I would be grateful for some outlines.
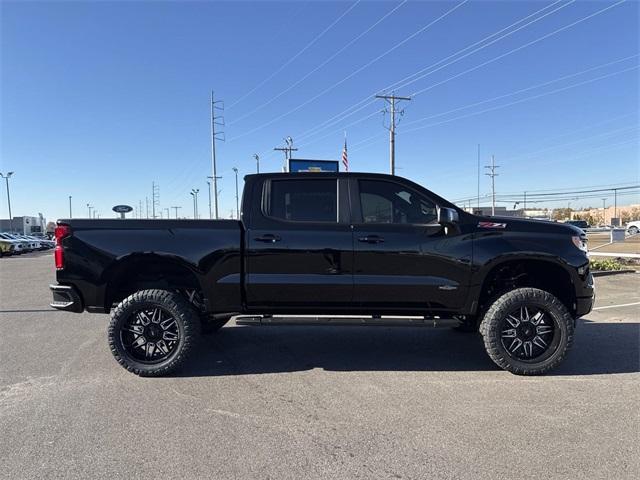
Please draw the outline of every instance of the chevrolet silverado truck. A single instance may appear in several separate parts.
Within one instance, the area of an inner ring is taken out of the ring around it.
[[[474,216],[414,182],[395,176],[364,173],[271,173],[246,176],[240,220],[127,220],[58,219],[54,250],[57,284],[52,286],[53,308],[75,312],[111,313],[107,342],[116,360],[129,371],[145,377],[171,373],[183,364],[202,330],[216,331],[235,315],[237,324],[277,326],[282,324],[455,326],[459,330],[481,333],[488,356],[500,367],[516,374],[533,375],[549,371],[562,361],[572,344],[576,319],[590,311],[595,297],[584,232],[571,225],[511,218]]]

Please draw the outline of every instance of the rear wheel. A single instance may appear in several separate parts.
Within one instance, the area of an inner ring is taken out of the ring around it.
[[[196,342],[200,332],[200,320],[194,309],[179,293],[156,289],[139,291],[125,299],[114,309],[108,331],[109,346],[116,360],[127,370],[141,376],[158,376],[171,373],[182,365]]]
[[[633,226],[629,228],[629,234],[633,235],[637,234],[639,230],[638,228],[639,227]]]
[[[574,329],[574,320],[562,302],[548,292],[533,288],[518,288],[499,297],[488,309],[480,326],[480,331],[483,337],[486,350],[491,359],[500,367],[515,374],[530,375],[542,374],[554,368],[562,362],[572,344]]]

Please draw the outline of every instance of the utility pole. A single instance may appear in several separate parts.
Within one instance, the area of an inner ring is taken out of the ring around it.
[[[293,140],[291,136],[287,136],[284,140],[286,145],[283,147],[275,147],[273,151],[280,151],[284,153],[285,158],[285,162],[283,168],[283,172],[288,172],[288,161],[291,159],[293,151],[298,151],[298,148],[293,148]]]
[[[617,189],[614,189],[614,218],[618,219],[617,210]],[[619,224],[619,220],[617,220],[618,225],[615,226],[620,226]]]
[[[183,208],[179,206],[172,206],[171,208],[175,210],[175,218],[178,219],[178,209]]]
[[[208,193],[208,201],[209,215],[209,219],[212,219],[212,212],[211,193],[211,182],[207,181]]]
[[[72,216],[72,197],[70,194],[68,198],[69,200],[69,217],[71,220]]]
[[[166,211],[167,219],[171,218],[170,217],[170,209],[166,207],[163,209]]]
[[[527,193],[528,192],[524,191],[524,208],[523,206],[524,210],[526,211],[527,206],[526,205],[527,197]],[[526,215],[526,213],[525,211],[525,215]]]
[[[86,205],[88,209],[88,218],[92,218],[91,213],[91,208],[92,208],[88,202]]]
[[[145,197],[145,205],[146,217],[148,220],[149,216],[149,206],[148,197]]]
[[[391,175],[395,175],[395,129],[397,125],[396,118],[396,113],[403,115],[405,110],[396,110],[396,101],[410,101],[411,97],[403,97],[397,96],[393,93],[390,95],[376,95],[375,98],[383,99],[390,105],[390,109],[383,110],[390,113],[391,117],[389,128],[390,136],[390,171]]]
[[[258,154],[253,154],[253,158],[256,160],[256,173],[260,173],[259,166],[259,158],[260,158]]]
[[[492,162],[490,166],[485,166],[485,168],[489,169],[489,173],[486,173],[487,176],[491,177],[492,189],[492,216],[496,215],[495,214],[495,178],[498,174],[494,172],[500,167],[495,164],[495,158],[492,154]]]
[[[10,227],[10,231],[13,231],[13,225],[11,209],[10,196],[9,183],[9,179],[13,174],[15,172],[8,172],[6,175],[1,173],[0,172],[0,177],[4,178],[6,182],[7,197],[8,205],[9,217]]]
[[[143,201],[139,200],[138,217],[140,219],[142,219],[142,202]]]
[[[231,169],[234,171],[235,175],[235,189],[236,209],[236,219],[239,219],[239,206],[238,185],[238,170],[235,166]]]
[[[481,170],[480,149],[480,144],[478,144],[477,153],[477,207],[478,213],[479,215],[480,207],[480,186]]]
[[[211,207],[211,185],[213,185],[217,190],[217,182],[213,182],[214,177],[210,176],[207,176],[207,179],[211,180],[212,182],[206,182],[209,186],[209,207],[210,219],[211,219],[215,218],[212,216]],[[214,178],[217,180],[221,180],[223,178],[222,176],[218,176]],[[216,190],[215,196],[216,200],[218,197],[218,193],[220,193]],[[218,218],[216,212],[216,219]]]
[[[156,211],[155,209],[157,205],[159,208],[159,185],[156,185],[155,182],[152,182],[152,218],[155,219],[156,217]]]
[[[224,110],[224,104],[220,101],[214,101],[214,93],[212,89],[211,94],[211,144],[212,166],[212,180],[214,192],[214,206],[215,218],[218,219],[218,197],[217,180],[219,177],[217,176],[216,153],[215,142],[218,140],[224,141],[224,132],[216,132],[216,126],[224,126],[224,119],[223,115],[217,116],[215,114],[215,109]],[[222,121],[218,123],[217,119],[222,119]],[[217,106],[217,104],[221,104],[223,106]],[[221,134],[221,139],[217,136]]]

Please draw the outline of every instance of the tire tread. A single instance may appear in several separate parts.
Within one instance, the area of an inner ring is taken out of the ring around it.
[[[156,377],[166,375],[173,372],[182,366],[195,346],[201,330],[201,323],[197,313],[188,301],[178,293],[160,289],[139,290],[126,298],[113,310],[108,328],[108,339],[109,347],[116,361],[124,368],[130,372],[140,376]],[[118,320],[125,312],[136,304],[144,304],[152,303],[161,305],[177,313],[183,327],[183,345],[170,362],[160,364],[156,367],[141,368],[120,353],[116,345],[119,337]]]
[[[487,353],[494,363],[503,369],[518,375],[538,375],[543,374],[555,368],[563,361],[573,344],[574,330],[574,319],[561,301],[549,292],[535,288],[519,288],[505,293],[496,299],[488,308],[480,324],[480,330]],[[512,359],[503,353],[499,345],[501,338],[500,328],[501,312],[508,309],[510,304],[524,302],[532,300],[538,303],[545,304],[547,308],[554,310],[566,327],[566,344],[547,361],[541,365],[531,364],[513,363]]]

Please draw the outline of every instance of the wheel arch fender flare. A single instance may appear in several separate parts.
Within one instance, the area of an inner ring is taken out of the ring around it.
[[[202,290],[204,285],[203,274],[194,264],[177,255],[155,252],[135,252],[120,257],[103,270],[101,280],[104,290],[105,310],[109,311],[119,284],[131,282],[135,279],[142,279],[146,275],[151,276],[155,275],[167,281],[174,279],[176,274],[182,275],[191,282],[193,286]]]

